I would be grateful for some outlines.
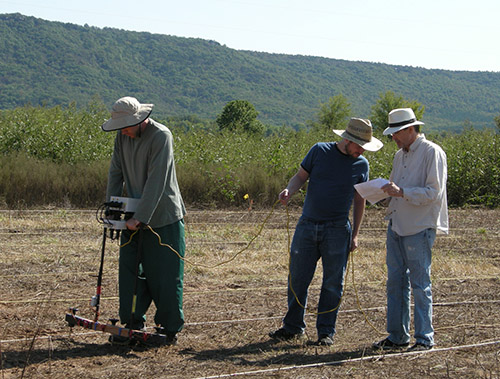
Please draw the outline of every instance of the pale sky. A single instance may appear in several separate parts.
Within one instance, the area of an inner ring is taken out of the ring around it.
[[[454,0],[267,0],[98,0],[73,1],[69,0],[0,0],[0,13],[19,13],[44,19],[100,27],[108,27],[184,37],[193,37],[216,41],[233,49],[286,54],[316,56],[354,61],[375,62],[437,69],[500,72],[500,0],[478,0],[474,1]]]

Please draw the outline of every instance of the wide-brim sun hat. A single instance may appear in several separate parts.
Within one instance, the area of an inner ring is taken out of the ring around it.
[[[152,111],[154,104],[141,104],[136,98],[127,96],[119,99],[112,106],[111,118],[102,125],[102,130],[107,131],[115,131],[139,124],[148,118]]]
[[[377,151],[383,147],[383,143],[372,135],[372,126],[370,120],[358,118],[351,118],[345,130],[333,130],[333,132],[343,138],[353,142],[357,144],[367,151]]]
[[[383,131],[383,135],[391,135],[399,131],[414,125],[424,125],[423,121],[418,121],[414,113],[413,109],[409,108],[399,108],[391,111],[388,116],[389,122],[389,126]]]

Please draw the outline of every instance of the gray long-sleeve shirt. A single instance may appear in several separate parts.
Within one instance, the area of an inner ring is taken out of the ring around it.
[[[108,201],[111,196],[123,196],[125,191],[125,195],[132,198],[141,199],[134,215],[135,219],[152,227],[159,227],[171,224],[183,218],[186,212],[176,177],[173,149],[173,138],[169,128],[149,118],[149,123],[138,138],[131,138],[118,131],[115,140],[115,145],[108,176],[108,181],[106,197]]]

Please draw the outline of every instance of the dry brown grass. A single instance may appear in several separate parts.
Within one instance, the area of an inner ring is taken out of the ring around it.
[[[94,293],[99,262],[102,230],[91,211],[50,210],[42,211],[0,211],[0,349],[1,355],[0,378],[37,377],[69,378],[196,377],[258,371],[254,377],[291,377],[318,378],[342,376],[360,377],[500,377],[500,344],[484,344],[500,341],[500,299],[499,295],[500,263],[500,210],[474,209],[451,210],[451,235],[437,238],[434,250],[433,280],[437,350],[427,353],[380,356],[370,349],[371,343],[380,338],[385,326],[385,224],[382,210],[369,209],[364,221],[360,249],[353,255],[355,288],[351,271],[347,278],[345,299],[339,315],[338,330],[333,348],[315,346],[314,315],[308,315],[307,340],[273,343],[266,334],[278,327],[286,308],[287,246],[287,230],[292,234],[300,210],[291,211],[289,230],[285,208],[278,207],[267,222],[259,237],[243,251],[270,211],[190,211],[187,218],[187,257],[194,265],[186,264],[184,305],[187,324],[175,347],[146,348],[142,347],[126,348],[109,345],[106,335],[76,327],[72,330],[66,326],[64,315],[68,307],[78,306],[80,315],[91,318],[89,300]],[[109,242],[106,253],[101,321],[117,315],[117,245]],[[321,277],[319,268],[310,292],[310,307],[316,304]],[[357,300],[365,310],[366,319],[358,309]],[[236,256],[231,262],[216,266]]]

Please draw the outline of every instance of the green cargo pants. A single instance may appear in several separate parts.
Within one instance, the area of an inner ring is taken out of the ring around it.
[[[155,324],[161,326],[168,332],[179,332],[184,326],[184,317],[182,305],[183,301],[183,283],[184,261],[169,247],[161,246],[158,237],[150,230],[146,228],[142,232],[142,249],[137,282],[137,298],[135,312],[133,318],[135,322],[145,321],[145,315],[152,301],[156,307],[154,319]],[[121,234],[121,245],[126,245],[120,248],[119,265],[119,314],[122,325],[130,322],[137,264],[137,258],[139,251],[139,231],[130,239],[133,232],[126,230]],[[185,253],[184,220],[159,228],[152,228],[160,236],[162,244],[168,244],[183,257]]]

